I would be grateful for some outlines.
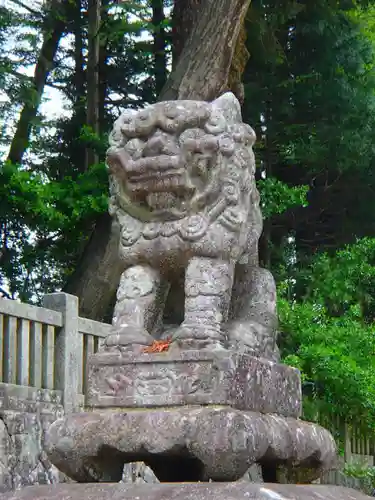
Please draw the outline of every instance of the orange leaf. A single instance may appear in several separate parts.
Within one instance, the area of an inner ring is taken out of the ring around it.
[[[152,344],[151,346],[148,346],[143,349],[144,354],[145,353],[160,353],[168,350],[171,343],[171,338],[167,338],[169,339],[161,340],[155,340]]]

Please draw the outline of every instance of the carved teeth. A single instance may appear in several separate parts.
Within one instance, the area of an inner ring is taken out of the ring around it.
[[[184,172],[180,170],[181,171],[165,172],[158,175],[150,175],[139,177],[138,176],[135,183],[134,179],[130,182],[128,184],[129,189],[134,192],[164,192],[180,190],[181,188],[185,189],[186,185],[184,175],[183,177]]]
[[[159,173],[149,172],[142,174],[135,175],[129,176],[129,185],[133,184],[137,184],[150,181],[157,182],[163,179],[168,178],[172,178],[181,179],[185,171],[181,169],[169,169],[168,171],[160,172]]]
[[[150,171],[158,173],[166,170],[179,168],[181,164],[179,156],[159,155],[160,156],[148,157],[144,157],[139,159],[135,161],[128,162],[126,166],[126,171],[129,176],[142,174]]]

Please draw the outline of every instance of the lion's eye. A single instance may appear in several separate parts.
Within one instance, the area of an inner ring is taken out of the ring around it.
[[[173,119],[174,119],[179,115],[177,114],[182,114],[175,108],[167,108],[164,113],[166,118]]]
[[[129,115],[131,114],[126,115],[125,114],[121,116],[121,120],[122,124],[127,125],[125,124],[129,124],[132,120],[132,115]]]
[[[144,121],[148,120],[149,116],[149,113],[145,112],[141,112],[139,113],[137,118],[142,121]]]

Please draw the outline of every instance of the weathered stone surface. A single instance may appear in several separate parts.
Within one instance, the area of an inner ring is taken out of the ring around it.
[[[276,500],[370,500],[370,497],[357,491],[336,486],[256,484],[241,482],[236,483],[182,484],[125,485],[121,484],[65,484],[53,486],[33,487],[27,488],[19,492],[3,495],[1,500],[147,500]]]
[[[313,480],[336,463],[336,449],[334,441],[329,432],[319,426],[289,418],[223,408],[201,408],[197,407],[166,410],[150,410],[121,412],[83,413],[69,416],[56,422],[51,427],[45,447],[51,462],[70,477],[80,482],[103,481],[121,481],[124,462],[142,461],[151,468],[160,481],[193,481],[206,480],[227,481],[241,479],[252,463],[259,463],[270,473],[276,474],[278,465],[282,464],[313,469]]]
[[[123,268],[113,319],[113,332],[105,339],[108,350],[139,350],[161,336],[172,333],[174,342],[185,349],[215,349],[232,348],[274,360],[279,359],[276,341],[277,318],[276,309],[276,289],[272,275],[258,265],[258,242],[262,229],[262,217],[259,205],[259,196],[255,183],[255,161],[252,148],[256,135],[250,126],[242,122],[240,104],[233,94],[227,93],[212,102],[190,101],[159,102],[140,111],[126,110],[115,122],[106,159],[111,171],[110,211],[121,231],[119,253]]]
[[[87,405],[94,407],[116,407],[121,408],[144,407],[164,407],[184,405],[227,405],[238,409],[271,413],[287,416],[299,417],[301,412],[301,393],[300,374],[296,369],[259,358],[228,351],[176,351],[154,354],[139,354],[125,353],[121,355],[113,353],[102,353],[91,356],[89,363],[89,377]]]
[[[64,412],[61,403],[61,396],[60,392],[6,384],[0,384],[0,493],[34,484],[47,484],[67,480],[51,463],[43,450],[46,432],[53,421],[63,416]]]

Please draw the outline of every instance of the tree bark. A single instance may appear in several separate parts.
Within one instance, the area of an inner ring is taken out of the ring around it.
[[[77,115],[81,115],[83,106],[82,103],[85,93],[85,84],[84,57],[83,53],[84,49],[83,35],[82,16],[81,12],[82,4],[81,0],[76,0],[73,10],[73,24],[72,22],[74,38],[74,63],[75,67],[73,80],[75,89],[75,94],[76,98],[74,104],[74,113]]]
[[[199,8],[203,0],[175,0],[172,16],[172,69],[175,70],[179,58],[196,21]]]
[[[167,76],[166,44],[166,36],[163,24],[165,20],[163,0],[152,0],[152,22],[154,30],[153,38],[154,40],[153,46],[154,56],[154,73],[156,94],[159,95],[166,82]]]
[[[107,74],[108,52],[108,35],[106,27],[109,21],[109,14],[108,12],[110,0],[101,0],[101,23],[100,30],[99,53],[99,132],[102,133],[107,129],[106,123],[107,117],[105,106],[107,95],[107,82],[108,78]]]
[[[172,58],[172,69],[176,68],[177,62],[188,39],[194,25],[196,23],[197,17],[202,0],[175,0],[172,21],[172,39],[173,43]],[[227,82],[227,88],[223,85],[223,90],[229,90],[233,92],[242,104],[244,99],[244,90],[242,82],[242,76],[249,58],[249,53],[246,46],[246,38],[245,15],[247,10],[244,11],[240,24],[239,31],[231,61]]]
[[[100,131],[99,126],[99,54],[100,50],[99,37],[99,32],[101,16],[101,0],[88,0],[88,45],[87,68],[87,126],[90,127],[91,132],[98,135]],[[89,145],[86,149],[86,169],[91,165],[99,162],[97,152]]]
[[[82,128],[86,121],[86,76],[84,54],[83,25],[82,10],[82,0],[77,0],[71,7],[71,16],[68,17],[72,20],[72,32],[74,36],[74,73],[72,81],[73,85],[73,110],[71,122],[72,126],[68,131],[68,142],[70,145],[70,159],[77,169],[78,172],[83,172],[85,169],[86,150],[85,146],[80,139]]]
[[[46,15],[43,28],[43,40],[40,52],[35,68],[32,84],[32,93],[29,99],[25,102],[19,118],[14,136],[9,149],[7,160],[14,164],[20,164],[28,147],[29,143],[32,124],[36,116],[41,100],[48,75],[53,66],[53,62],[55,57],[60,40],[66,28],[66,9],[69,4],[69,0],[61,2],[58,0],[53,0]]]
[[[190,11],[185,15],[180,10],[181,19],[191,16],[194,21],[192,25],[178,61],[160,95],[159,100],[189,99],[210,100],[216,98],[227,85],[234,50],[242,22],[250,4],[250,0],[200,0],[200,5],[195,17]],[[119,231],[112,223],[108,214],[103,214],[100,218],[73,275],[64,290],[79,297],[81,315],[100,321],[104,318],[118,285],[121,270],[117,254]],[[176,6],[194,9],[194,5],[199,2],[176,0]],[[183,33],[184,29],[180,26],[174,33]],[[176,37],[173,43],[178,45]]]
[[[112,301],[118,287],[121,271],[120,263],[117,257],[119,238],[119,232],[108,213],[104,213],[99,218],[82,255],[76,266],[75,270],[64,289],[65,292],[79,297],[79,308],[81,316],[101,321],[106,317],[108,308]]]
[[[250,4],[250,0],[206,0],[200,4],[199,13],[183,48],[175,68],[160,95],[160,100],[188,99],[207,100],[212,100],[219,95],[222,90],[228,87],[228,79],[235,47],[241,27]]]

